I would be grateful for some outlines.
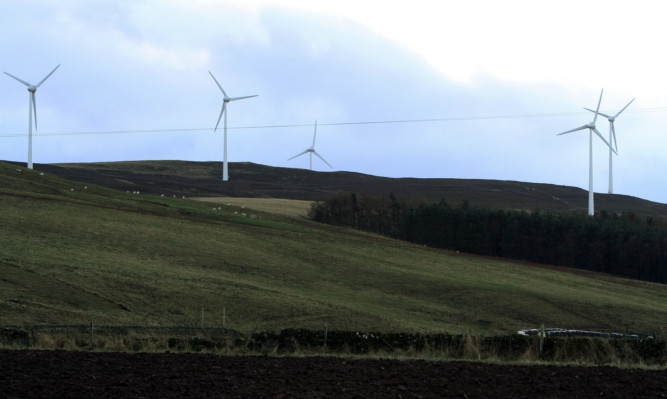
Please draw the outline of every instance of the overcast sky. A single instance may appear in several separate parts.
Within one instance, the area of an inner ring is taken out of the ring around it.
[[[596,108],[601,88],[605,88],[600,111],[613,115],[634,97],[638,98],[615,122],[619,155],[614,157],[614,192],[667,203],[667,57],[661,46],[667,33],[661,1],[563,1],[557,2],[515,1],[302,1],[144,0],[112,1],[68,0],[0,0],[0,70],[36,84],[58,64],[62,65],[37,91],[38,129],[34,138],[33,161],[39,163],[174,159],[200,161],[222,161],[223,131],[212,132],[220,111],[222,94],[207,71],[212,71],[230,97],[259,94],[254,98],[229,103],[228,114],[230,162],[247,161],[281,167],[308,168],[308,156],[287,160],[312,145],[314,120],[319,121],[316,149],[335,169],[392,177],[423,177],[500,179],[588,187],[588,131],[561,136],[556,134],[591,122],[593,116],[582,107]],[[0,77],[0,160],[27,161],[28,95],[26,87],[3,73]],[[595,192],[608,192],[608,149],[594,136]],[[329,166],[314,158],[313,169],[330,172]],[[608,121],[601,117],[596,126],[607,137]]]

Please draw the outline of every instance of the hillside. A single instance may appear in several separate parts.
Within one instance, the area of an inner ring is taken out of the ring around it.
[[[318,224],[299,217],[292,218],[224,204],[213,210],[211,204],[179,198],[139,194],[126,193],[0,162],[0,325],[85,323],[93,315],[97,324],[152,325],[200,325],[201,321],[210,326],[225,325],[242,331],[296,327],[342,329],[496,334],[536,327],[543,321],[547,326],[599,330],[626,330],[667,334],[667,293],[664,286],[602,275],[495,260],[427,248],[356,231]]]
[[[578,188],[546,184],[509,181],[448,179],[387,178],[348,172],[318,172],[301,169],[281,168],[248,163],[230,163],[230,181],[223,183],[221,179],[222,164],[217,162],[152,161],[37,165],[35,169],[66,178],[125,191],[193,197],[209,196],[262,197],[307,200],[323,200],[340,191],[356,192],[367,191],[393,192],[399,199],[437,201],[444,199],[452,204],[467,200],[471,205],[490,208],[537,210],[570,213],[574,212],[587,213],[588,192]],[[667,205],[625,195],[595,193],[596,211],[625,212],[667,219]]]

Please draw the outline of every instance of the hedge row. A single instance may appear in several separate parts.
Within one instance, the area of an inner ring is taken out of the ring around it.
[[[466,359],[518,360],[577,361],[601,364],[620,363],[667,365],[667,342],[663,339],[627,339],[576,337],[547,337],[543,339],[540,353],[540,337],[516,335],[485,337],[467,335],[358,332],[354,331],[332,331],[297,329],[287,329],[276,332],[272,331],[253,333],[243,338],[237,334],[201,337],[172,337],[167,339],[168,349],[176,351],[208,351],[237,349],[244,353],[280,354],[284,355],[332,353],[358,355],[391,355],[413,355],[437,358]],[[31,348],[31,332],[18,329],[6,328],[0,330],[0,344]],[[136,337],[138,347],[131,349],[141,351],[141,344],[146,338]]]

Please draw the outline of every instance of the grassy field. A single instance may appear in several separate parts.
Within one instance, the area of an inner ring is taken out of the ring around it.
[[[86,323],[93,315],[97,324],[199,326],[202,322],[209,326],[224,326],[241,331],[288,328],[321,328],[358,330],[500,334],[540,326],[616,331],[625,329],[667,335],[667,291],[664,286],[601,275],[560,271],[432,249],[355,231],[317,224],[302,217],[283,216],[279,211],[264,212],[245,205],[223,201],[214,208],[207,202],[127,193],[65,180],[0,162],[0,325]]]

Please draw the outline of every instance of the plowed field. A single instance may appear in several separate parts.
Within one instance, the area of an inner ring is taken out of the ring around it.
[[[5,398],[537,398],[667,398],[667,371],[653,371],[607,367],[535,366],[495,365],[478,363],[381,360],[357,360],[323,357],[263,357],[249,356],[227,357],[198,354],[142,354],[53,351],[1,350],[0,355],[0,397]]]

